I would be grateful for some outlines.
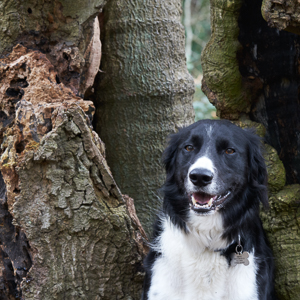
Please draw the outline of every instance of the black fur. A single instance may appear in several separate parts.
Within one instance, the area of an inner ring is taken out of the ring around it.
[[[219,172],[223,177],[224,185],[230,186],[232,193],[219,210],[222,216],[224,230],[223,237],[228,240],[229,247],[225,249],[220,249],[220,255],[224,255],[230,264],[231,256],[237,244],[239,234],[245,251],[250,251],[254,248],[256,260],[258,264],[257,284],[259,296],[259,300],[276,300],[273,282],[273,261],[271,251],[267,244],[259,215],[260,202],[264,207],[268,207],[267,182],[267,173],[265,163],[261,151],[261,140],[252,130],[244,130],[225,120],[218,121],[202,120],[188,127],[182,129],[177,133],[170,136],[167,148],[163,154],[163,161],[166,171],[166,181],[162,189],[164,195],[163,208],[163,213],[169,216],[172,222],[182,230],[183,234],[188,234],[186,226],[190,204],[189,196],[185,190],[184,181],[187,175],[188,168],[203,152],[208,144],[212,145],[212,154],[217,162]],[[155,260],[160,254],[151,249],[145,261],[146,276],[144,286],[143,300],[148,299],[147,295],[151,282],[151,269]],[[235,147],[237,152],[233,155],[224,155],[225,147]],[[154,237],[159,236],[162,230],[158,221],[154,228]],[[186,145],[193,145],[194,149],[191,153],[184,150]],[[214,128],[210,136],[206,133],[209,126]]]

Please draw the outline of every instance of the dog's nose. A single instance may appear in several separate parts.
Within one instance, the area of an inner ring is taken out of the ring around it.
[[[213,178],[213,174],[210,170],[202,168],[195,168],[197,169],[193,169],[189,174],[189,177],[192,183],[197,186],[205,186],[211,183]]]

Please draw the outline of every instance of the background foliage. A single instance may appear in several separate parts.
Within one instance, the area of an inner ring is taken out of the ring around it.
[[[211,34],[210,21],[210,11],[209,0],[183,0],[182,4],[183,10],[183,15],[182,22],[185,28],[186,36],[186,54],[187,66],[190,73],[193,76],[195,84],[195,92],[193,105],[195,110],[195,121],[208,118],[216,118],[216,110],[201,90],[202,71],[201,60],[201,53],[203,49],[208,41]]]

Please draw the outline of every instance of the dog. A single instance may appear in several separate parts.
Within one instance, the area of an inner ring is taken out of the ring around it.
[[[268,208],[267,175],[265,163],[261,151],[261,140],[253,131],[243,129],[226,120],[201,120],[170,136],[168,145],[163,155],[163,161],[166,171],[166,181],[162,189],[164,196],[162,209],[154,226],[153,237],[149,252],[144,262],[146,273],[143,290],[142,300],[276,300],[273,281],[273,262],[272,253],[267,243],[259,215],[260,203]]]

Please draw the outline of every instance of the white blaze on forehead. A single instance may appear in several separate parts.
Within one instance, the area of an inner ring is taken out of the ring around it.
[[[192,170],[200,168],[202,169],[206,169],[214,173],[214,166],[212,161],[208,157],[204,156],[196,160],[196,162],[190,166],[188,173],[190,173]]]
[[[207,126],[206,125],[206,129],[208,137],[211,138],[212,130],[213,130],[213,126],[211,125]]]

